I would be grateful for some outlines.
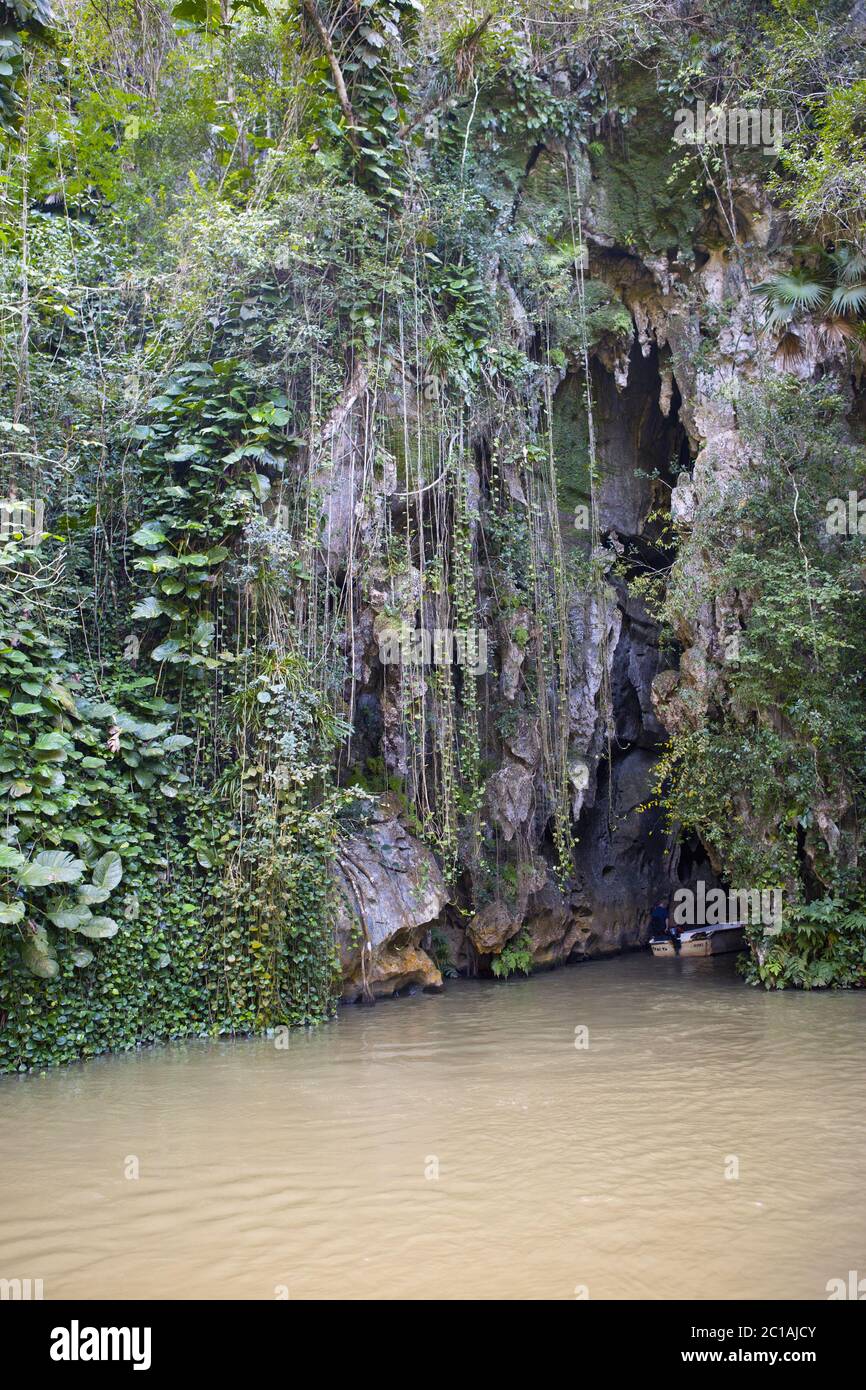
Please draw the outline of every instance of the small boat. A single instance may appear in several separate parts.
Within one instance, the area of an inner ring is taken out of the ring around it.
[[[666,936],[658,936],[650,938],[649,945],[654,956],[669,956],[673,957],[677,954],[672,940]]]
[[[651,938],[649,943],[654,956],[662,956],[703,957],[739,951],[745,948],[744,926],[740,923],[723,923],[716,925],[686,929],[680,933],[680,949],[677,951],[672,940],[666,936],[656,936]]]
[[[682,933],[680,955],[692,957],[716,955],[743,950],[746,944],[743,923],[724,923],[695,929]]]

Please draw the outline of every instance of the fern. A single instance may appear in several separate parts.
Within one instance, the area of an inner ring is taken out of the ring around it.
[[[491,967],[493,974],[498,978],[505,978],[519,971],[526,975],[532,973],[533,961],[530,938],[527,932],[523,931],[506,944],[501,953],[492,960]]]

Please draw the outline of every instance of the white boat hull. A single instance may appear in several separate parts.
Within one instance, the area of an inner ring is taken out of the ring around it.
[[[699,928],[682,935],[680,955],[690,957],[703,957],[741,951],[745,945],[744,928],[739,924],[724,924],[714,927]]]
[[[676,951],[672,941],[666,938],[659,938],[650,940],[651,951],[654,956],[672,956],[676,955]]]
[[[680,933],[680,948],[678,952],[672,941],[666,937],[651,938],[650,943],[652,954],[659,957],[673,957],[677,955],[690,958],[713,956],[743,950],[745,946],[744,927],[740,924],[727,923],[714,926],[701,927],[688,929]]]

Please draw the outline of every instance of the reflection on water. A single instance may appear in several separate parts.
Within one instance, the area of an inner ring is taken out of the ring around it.
[[[332,1297],[571,1298],[584,1286],[591,1298],[826,1297],[826,1281],[866,1267],[864,1049],[865,996],[851,993],[767,996],[736,981],[730,959],[666,962],[641,954],[506,984],[455,982],[444,997],[424,996],[343,1012],[332,1026],[292,1035],[286,1051],[267,1040],[184,1044],[0,1082],[0,1277],[43,1278],[45,1297],[216,1298]]]

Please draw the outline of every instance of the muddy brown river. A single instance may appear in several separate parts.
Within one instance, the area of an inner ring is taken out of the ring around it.
[[[285,1049],[268,1040],[181,1044],[0,1082],[0,1278],[42,1279],[45,1298],[546,1298],[827,1298],[827,1281],[866,1271],[866,1068],[866,994],[767,995],[740,984],[728,959],[665,962],[635,955],[506,983],[453,982],[443,997],[424,995],[343,1012],[331,1026],[292,1034]]]

